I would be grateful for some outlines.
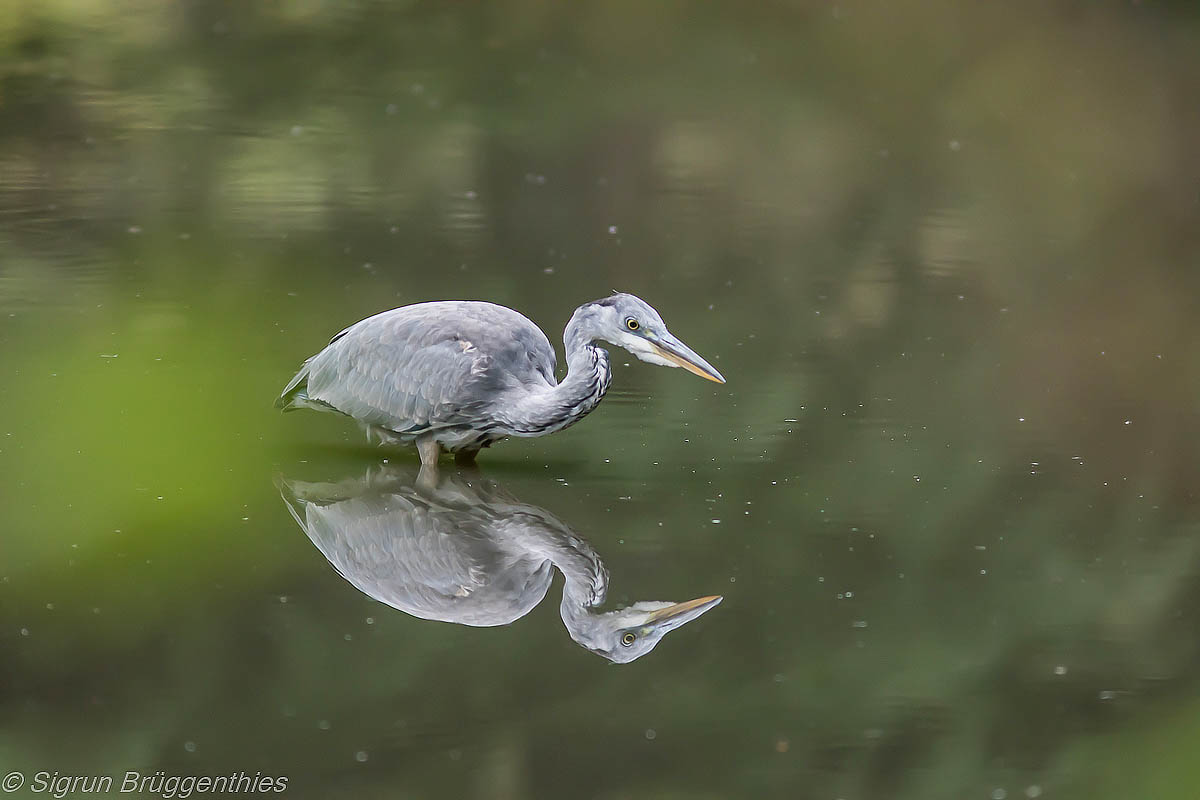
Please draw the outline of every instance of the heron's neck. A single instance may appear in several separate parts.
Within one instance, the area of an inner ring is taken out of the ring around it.
[[[609,388],[611,375],[608,353],[593,344],[593,336],[578,312],[572,318],[564,333],[568,370],[564,379],[555,386],[528,396],[522,404],[520,419],[514,421],[513,430],[518,435],[536,436],[561,430],[575,423],[595,408]]]
[[[598,616],[591,610],[603,604],[606,598],[609,573],[598,555],[585,540],[581,539],[557,520],[550,517],[543,525],[529,526],[529,530],[536,530],[539,534],[539,541],[527,548],[548,560],[563,575],[564,581],[560,606],[560,615],[572,639],[583,646],[592,649],[600,646]]]
[[[579,558],[565,563],[555,559],[555,564],[564,575],[564,583],[560,609],[560,616],[571,638],[580,645],[590,649],[601,646],[599,639],[603,629],[602,618],[591,610],[603,603],[606,595],[608,571],[596,558],[592,569],[579,569]]]

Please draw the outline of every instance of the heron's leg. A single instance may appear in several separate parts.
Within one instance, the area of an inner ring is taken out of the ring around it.
[[[423,437],[416,440],[416,446],[419,453],[422,466],[431,466],[436,470],[437,463],[441,452],[441,447],[439,443],[431,437]]]
[[[455,463],[461,466],[472,466],[476,464],[476,458],[479,452],[478,448],[468,450],[464,449],[455,453]]]
[[[430,464],[422,464],[419,470],[416,482],[416,487],[424,496],[434,496],[439,482],[439,473],[436,463]]]

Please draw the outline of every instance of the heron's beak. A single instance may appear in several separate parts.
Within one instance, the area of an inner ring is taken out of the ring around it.
[[[668,334],[658,341],[648,340],[658,356],[701,377],[723,384],[726,382],[722,375],[704,359],[680,340]]]
[[[673,629],[693,620],[717,605],[722,601],[723,596],[708,596],[668,606],[651,613],[646,620],[645,625],[668,630]]]

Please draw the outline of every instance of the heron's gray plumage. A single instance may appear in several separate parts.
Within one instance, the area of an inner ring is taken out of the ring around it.
[[[555,354],[545,335],[521,313],[491,303],[444,301],[419,304],[385,312],[364,320],[340,332],[323,351],[309,359],[284,395],[294,405],[329,407],[405,442],[425,432],[439,431],[451,451],[475,439],[456,430],[464,428],[486,435],[478,429],[489,399],[503,393],[548,391],[554,387]]]
[[[668,333],[656,310],[632,295],[620,294],[578,307],[564,331],[568,371],[562,382],[557,381],[554,349],[542,331],[521,313],[489,302],[443,301],[416,304],[377,314],[343,330],[321,351],[307,360],[276,403],[285,409],[306,408],[338,411],[357,420],[382,441],[406,444],[430,441],[449,451],[471,453],[507,436],[536,436],[560,430],[581,419],[599,403],[609,386],[611,375],[608,353],[594,342],[614,341],[647,362],[686,367],[713,380],[724,380],[710,365]]]
[[[565,575],[560,615],[573,641],[616,662],[630,661],[650,651],[665,633],[713,607],[720,598],[708,598],[704,607],[660,621],[649,621],[649,615],[684,604],[644,602],[616,611],[596,613],[607,593],[608,571],[593,549],[547,510],[517,501],[489,482],[446,477],[430,488],[399,468],[386,467],[362,478],[331,485],[283,481],[281,490],[291,512],[306,534],[342,577],[364,593],[392,607],[422,619],[476,626],[508,625],[526,614],[544,599],[556,568]],[[629,645],[621,639],[631,629],[641,634]]]
[[[474,626],[504,626],[527,614],[543,599],[551,583],[554,563],[566,564],[591,603],[603,602],[608,576],[596,553],[546,510],[507,498],[500,490],[476,488],[462,481],[443,480],[437,491],[424,491],[401,469],[387,468],[369,473],[363,480],[331,484],[284,483],[283,495],[299,525],[342,577],[368,596],[418,618]]]

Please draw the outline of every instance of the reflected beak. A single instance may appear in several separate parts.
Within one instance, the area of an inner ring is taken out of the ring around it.
[[[669,630],[682,625],[698,617],[717,605],[722,601],[723,596],[708,596],[668,606],[652,613],[647,617],[646,625]]]
[[[694,351],[678,339],[668,334],[660,341],[649,341],[656,354],[666,360],[699,376],[722,384],[726,382],[722,375],[711,365]]]

